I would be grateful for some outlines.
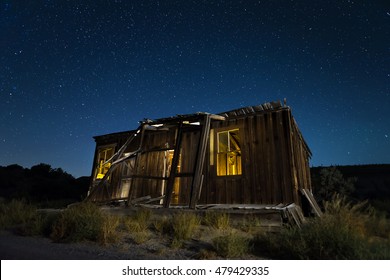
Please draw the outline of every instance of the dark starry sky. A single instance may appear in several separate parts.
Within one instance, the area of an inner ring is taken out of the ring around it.
[[[157,118],[201,111],[215,113],[250,105],[286,98],[301,130],[313,153],[311,165],[390,163],[390,2],[370,0],[362,1],[293,1],[281,0],[259,1],[76,1],[55,0],[13,1],[1,0],[0,21],[0,166],[15,163],[27,167],[43,162],[61,168],[75,176],[89,175],[95,146],[92,136],[136,128],[142,118]]]

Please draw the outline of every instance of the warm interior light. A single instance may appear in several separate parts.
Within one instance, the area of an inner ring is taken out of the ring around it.
[[[217,133],[218,148],[217,159],[217,176],[241,175],[242,171],[241,146],[239,133],[239,129],[230,130]]]
[[[98,150],[98,154],[96,170],[96,179],[102,179],[109,169],[111,165],[111,163],[106,161],[109,159],[113,156],[114,152],[114,148],[112,147],[108,148],[102,148]]]

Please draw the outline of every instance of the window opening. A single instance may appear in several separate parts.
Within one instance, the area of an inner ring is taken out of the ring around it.
[[[108,148],[105,148],[99,149],[98,154],[97,164],[96,173],[96,179],[102,179],[109,169],[111,165],[111,163],[106,161],[109,159],[114,155],[114,148],[112,147]]]
[[[242,171],[241,164],[242,166],[241,151],[241,142],[239,133],[239,129],[230,130],[217,133],[218,148],[217,159],[217,176],[241,175]]]

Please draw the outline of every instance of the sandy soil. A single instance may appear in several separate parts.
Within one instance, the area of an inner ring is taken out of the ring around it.
[[[208,227],[201,225],[197,233],[193,239],[186,241],[181,248],[172,248],[172,240],[166,236],[152,231],[148,231],[148,236],[144,242],[136,245],[134,236],[128,233],[121,231],[118,242],[113,244],[103,246],[96,243],[87,241],[78,243],[56,243],[48,238],[37,236],[23,236],[16,234],[17,228],[5,230],[0,230],[0,259],[5,260],[13,260],[17,259],[24,260],[100,260],[157,259],[178,259],[182,260],[191,259],[223,259],[214,253],[211,243],[211,239],[215,236],[215,232]],[[107,208],[101,209],[112,215],[117,215],[121,216],[130,214],[131,209]],[[164,212],[160,211],[151,218],[156,219],[164,217]],[[247,255],[240,259],[258,259],[258,257],[253,255]]]
[[[0,233],[0,259],[5,260],[29,260],[33,259],[40,260],[77,260],[81,259],[94,260],[102,259],[100,260],[153,259],[190,259],[194,258],[195,253],[184,249],[166,249],[165,244],[150,244],[147,243],[140,245],[128,243],[105,246],[100,246],[96,243],[88,242],[64,244],[65,243],[55,243],[47,238],[40,237],[20,236],[8,231],[2,230]]]

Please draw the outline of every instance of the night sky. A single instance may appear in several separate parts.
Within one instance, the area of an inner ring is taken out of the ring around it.
[[[139,120],[157,118],[197,112],[217,113],[237,108],[286,98],[301,131],[313,153],[310,166],[390,163],[390,2],[370,0],[362,1],[293,1],[281,0],[259,1],[98,1],[75,1],[55,0],[14,1],[0,0],[0,165],[18,164],[27,167],[43,162],[55,168],[60,167],[74,176],[90,175],[95,145],[92,136],[138,128]]]

